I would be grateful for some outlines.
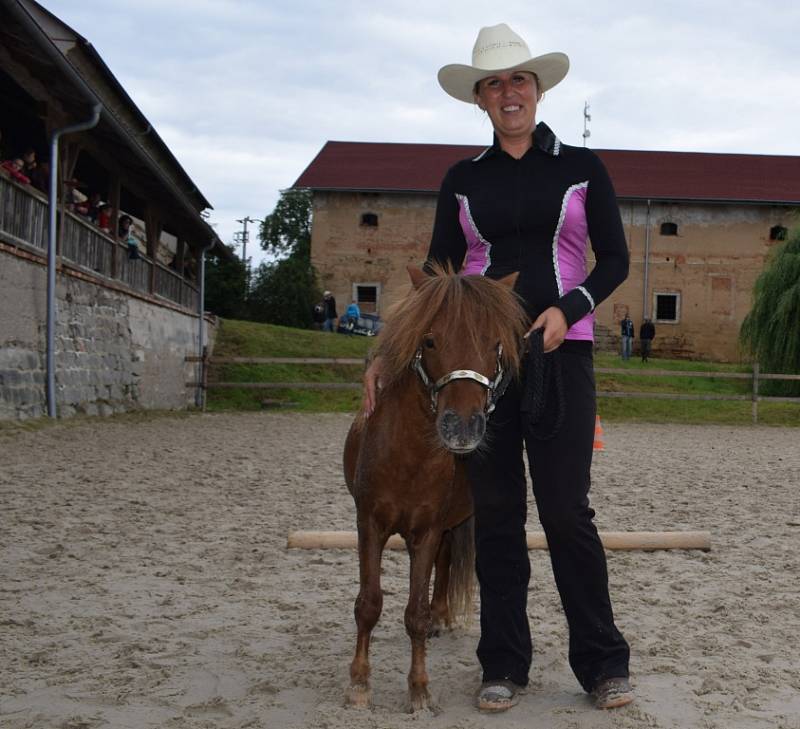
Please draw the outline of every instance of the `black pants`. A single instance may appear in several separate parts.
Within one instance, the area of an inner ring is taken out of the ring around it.
[[[565,418],[557,435],[549,440],[524,439],[519,412],[520,386],[512,385],[501,399],[490,420],[487,436],[488,449],[469,458],[468,471],[475,504],[476,561],[481,603],[481,636],[477,652],[483,671],[483,681],[505,678],[526,686],[532,658],[531,636],[526,610],[530,565],[525,534],[527,493],[521,447],[525,441],[539,518],[546,535],[555,579],[569,627],[569,662],[582,687],[589,692],[603,678],[628,675],[629,647],[615,626],[609,595],[605,554],[598,536],[588,498],[596,412],[591,342],[565,342],[560,349],[565,401]]]

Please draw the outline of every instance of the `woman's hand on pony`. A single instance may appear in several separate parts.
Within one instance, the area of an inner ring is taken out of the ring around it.
[[[364,414],[368,417],[374,412],[378,393],[381,388],[381,380],[380,380],[382,364],[382,360],[380,356],[376,356],[369,365],[364,375],[363,382],[364,382],[363,405]]]

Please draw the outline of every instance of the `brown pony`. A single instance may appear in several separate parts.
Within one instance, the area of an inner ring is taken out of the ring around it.
[[[432,277],[409,267],[413,290],[388,318],[375,353],[382,357],[381,387],[374,412],[368,418],[360,414],[347,435],[344,454],[345,479],[357,507],[360,590],[355,603],[357,642],[346,699],[349,706],[370,706],[371,700],[368,653],[370,636],[382,609],[380,578],[382,552],[389,536],[397,532],[404,538],[410,558],[410,591],[404,619],[413,650],[408,682],[412,711],[430,706],[425,659],[425,638],[450,624],[456,613],[471,610],[474,562],[471,497],[462,460],[455,456],[473,452],[483,441],[487,419],[508,379],[517,375],[522,337],[528,321],[512,289],[516,274],[498,282],[478,276],[460,276],[438,268]],[[429,604],[429,588],[434,562],[436,566],[433,597]]]

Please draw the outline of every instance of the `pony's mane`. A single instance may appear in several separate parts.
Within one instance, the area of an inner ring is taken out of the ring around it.
[[[445,331],[465,333],[458,336],[468,336],[475,350],[479,350],[481,337],[488,334],[503,345],[503,366],[516,374],[519,368],[521,342],[528,325],[528,319],[517,296],[508,286],[481,276],[464,276],[456,274],[450,269],[435,264],[430,266],[431,274],[403,300],[393,307],[380,334],[376,352],[382,359],[381,377],[384,387],[390,386],[409,372],[409,366],[425,335],[430,332],[434,321],[443,325]]]

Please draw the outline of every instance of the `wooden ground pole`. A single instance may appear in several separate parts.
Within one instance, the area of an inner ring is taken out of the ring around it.
[[[709,531],[632,531],[628,532],[608,531],[600,531],[600,537],[604,547],[609,550],[636,550],[693,549],[708,551],[711,547]],[[288,534],[287,549],[355,549],[357,545],[357,533],[353,531],[293,531]],[[528,532],[527,537],[528,550],[548,548],[543,532]],[[392,535],[387,544],[388,549],[405,549],[405,541],[398,535]]]

